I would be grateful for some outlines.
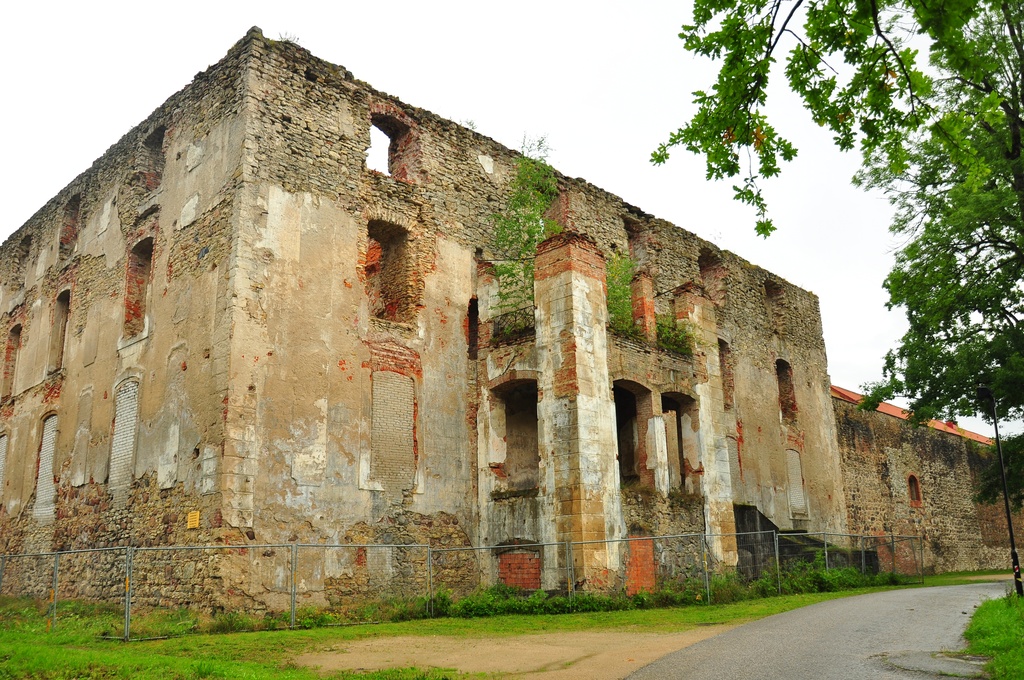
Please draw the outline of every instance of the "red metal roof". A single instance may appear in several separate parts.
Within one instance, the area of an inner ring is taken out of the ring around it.
[[[985,436],[960,428],[954,421],[946,421],[930,420],[927,425],[934,429],[970,439],[986,445],[992,445],[995,441]],[[832,385],[831,390],[831,396],[858,405],[864,398],[861,394]],[[892,404],[883,402],[876,408],[879,412],[905,420],[909,419],[910,413],[904,409]]]

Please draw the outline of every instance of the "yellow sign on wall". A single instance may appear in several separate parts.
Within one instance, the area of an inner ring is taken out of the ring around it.
[[[190,511],[187,516],[187,529],[199,529],[200,512],[198,511]]]

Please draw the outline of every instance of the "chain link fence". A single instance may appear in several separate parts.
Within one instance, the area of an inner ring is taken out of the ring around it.
[[[195,632],[201,616],[220,625],[213,630],[240,630],[372,622],[394,619],[396,615],[433,615],[433,602],[439,592],[456,599],[499,584],[530,592],[541,590],[572,598],[583,592],[626,596],[667,591],[692,595],[691,601],[711,603],[716,589],[773,577],[799,563],[820,563],[827,570],[853,568],[864,574],[887,572],[923,578],[923,543],[919,537],[833,534],[782,534],[771,532],[637,536],[615,540],[434,548],[427,545],[356,545],[288,544],[139,547],[123,547],[0,556],[0,595],[45,602],[48,630],[58,626],[62,614],[80,602],[104,603],[111,622],[109,636],[126,640]],[[607,564],[599,579],[585,576],[581,564]]]

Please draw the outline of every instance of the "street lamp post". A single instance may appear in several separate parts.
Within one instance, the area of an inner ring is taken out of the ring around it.
[[[1004,502],[1009,533],[1014,582],[1017,596],[1024,597],[1024,587],[1021,576],[1019,559],[1015,544],[1005,467],[1001,447],[1001,443],[999,435],[996,399],[990,388],[985,385],[978,385],[977,392],[979,400],[989,401],[991,408],[991,412],[995,433],[997,453],[999,462],[1004,495]]]

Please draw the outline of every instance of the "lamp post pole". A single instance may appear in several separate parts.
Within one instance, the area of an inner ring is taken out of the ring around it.
[[[998,420],[995,396],[987,385],[978,385],[977,392],[979,399],[990,402],[994,426],[997,452],[999,462],[1004,495],[1004,501],[1009,534],[1014,583],[1017,596],[1024,597],[1024,586],[1022,582],[1019,559],[1015,544],[1005,467],[1001,448],[1001,444],[998,427]]]

